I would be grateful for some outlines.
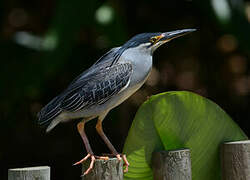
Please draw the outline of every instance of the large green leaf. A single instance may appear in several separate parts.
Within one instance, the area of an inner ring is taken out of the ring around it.
[[[192,179],[197,180],[212,180],[220,179],[219,145],[225,141],[245,140],[247,137],[243,132],[219,106],[205,98],[190,92],[181,91],[179,92],[168,92],[153,96],[142,105],[138,111],[130,129],[124,148],[124,152],[127,156],[128,160],[130,163],[129,172],[125,174],[125,179],[142,179],[144,180],[153,179],[152,170],[150,166],[151,162],[151,155],[153,151],[160,150],[171,150],[181,148],[190,148],[191,152],[192,168]]]

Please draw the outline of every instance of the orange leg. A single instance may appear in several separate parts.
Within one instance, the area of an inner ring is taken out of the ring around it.
[[[104,141],[105,143],[108,147],[112,153],[113,154],[117,157],[118,161],[119,160],[123,159],[125,168],[124,171],[125,172],[129,171],[128,170],[128,168],[129,164],[127,160],[126,155],[122,155],[122,159],[119,153],[118,155],[118,153],[114,147],[106,136],[103,130],[102,125],[102,119],[98,119],[98,121],[96,125],[96,129],[98,133]]]
[[[105,159],[105,160],[109,158],[108,157],[104,157],[94,156],[93,152],[89,143],[88,139],[84,130],[85,121],[84,123],[84,121],[77,123],[77,127],[79,134],[80,134],[83,141],[88,154],[83,159],[79,161],[72,165],[76,165],[80,164],[85,161],[89,158],[91,158],[91,162],[89,168],[84,172],[83,176],[87,174],[93,169],[94,163],[96,158]]]

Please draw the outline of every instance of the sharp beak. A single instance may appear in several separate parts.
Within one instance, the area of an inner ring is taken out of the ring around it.
[[[168,32],[162,33],[161,37],[162,36],[162,38],[160,40],[160,41],[167,42],[173,39],[183,36],[192,32],[196,31],[196,29],[182,29],[184,30],[179,30]]]

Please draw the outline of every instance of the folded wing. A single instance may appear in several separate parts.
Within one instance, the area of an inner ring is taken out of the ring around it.
[[[78,111],[85,108],[88,108],[94,105],[97,106],[102,104],[109,100],[113,96],[117,94],[128,84],[132,71],[132,65],[129,63],[125,63],[123,64],[116,64],[111,67],[100,68],[96,71],[83,79],[81,79],[70,86],[66,92],[67,95],[64,98],[61,104],[61,109],[65,111]]]

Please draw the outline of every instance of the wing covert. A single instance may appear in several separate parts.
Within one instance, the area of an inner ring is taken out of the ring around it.
[[[119,93],[129,82],[130,77],[132,72],[132,65],[129,63],[118,63],[110,67],[102,67],[98,68],[93,72],[87,76],[74,83],[68,88],[66,90],[66,94],[61,104],[61,109],[67,111],[77,111],[95,105],[100,105],[104,103],[110,99],[114,95]]]

